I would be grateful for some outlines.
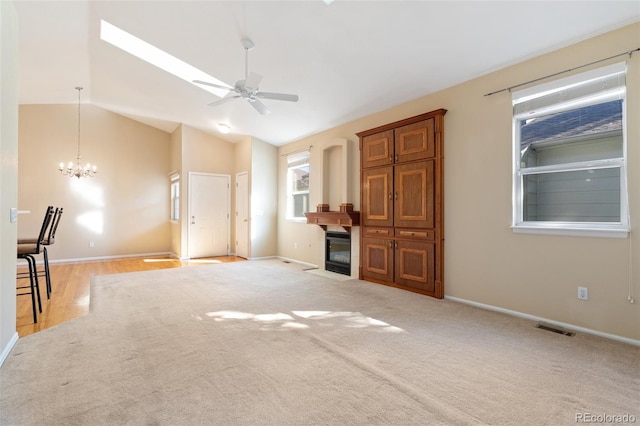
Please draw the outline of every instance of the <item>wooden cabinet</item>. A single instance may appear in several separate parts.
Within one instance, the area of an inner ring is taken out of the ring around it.
[[[407,289],[440,298],[444,296],[443,266],[444,240],[443,215],[443,127],[446,110],[442,109],[359,133],[361,156],[361,235],[360,278]]]
[[[362,192],[361,204],[365,207],[361,209],[361,225],[366,226],[372,226],[393,227],[394,206],[393,199],[394,195],[393,178],[393,167],[379,167],[381,168],[367,169],[363,171],[361,184]]]
[[[394,249],[393,240],[389,239],[375,238],[366,237],[362,239],[361,251],[362,267],[362,274],[366,277],[371,278],[385,282],[391,282],[394,280],[393,255]]]

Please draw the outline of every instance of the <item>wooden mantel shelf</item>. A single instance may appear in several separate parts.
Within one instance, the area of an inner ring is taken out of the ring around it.
[[[349,234],[351,231],[351,227],[360,225],[360,212],[346,209],[341,206],[341,211],[321,211],[304,213],[307,219],[307,224],[314,224],[319,226],[326,231],[328,226],[342,226]],[[318,210],[321,210],[320,205]]]

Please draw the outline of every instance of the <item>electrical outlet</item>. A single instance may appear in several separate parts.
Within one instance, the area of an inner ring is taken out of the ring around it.
[[[586,287],[578,287],[578,299],[583,300],[588,300],[588,288]]]
[[[94,241],[90,241],[89,244],[89,248],[94,248],[95,246]]]

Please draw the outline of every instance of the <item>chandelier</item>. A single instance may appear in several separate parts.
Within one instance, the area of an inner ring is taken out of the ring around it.
[[[83,166],[81,161],[80,146],[80,94],[83,87],[75,87],[78,92],[78,132],[77,155],[76,162],[69,162],[66,169],[63,162],[60,163],[58,169],[62,174],[71,177],[77,177],[78,179],[82,177],[93,177],[97,172],[97,166],[88,163]]]

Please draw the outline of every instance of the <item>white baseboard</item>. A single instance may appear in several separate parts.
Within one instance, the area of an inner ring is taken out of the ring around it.
[[[1,367],[13,348],[17,342],[19,338],[18,333],[16,332],[15,331],[12,337],[0,354],[0,367]]]
[[[140,257],[165,256],[177,259],[177,257],[174,253],[168,252],[157,252],[153,253],[146,253],[128,254],[105,256],[79,258],[57,259],[58,260],[49,259],[49,264],[58,264],[80,262],[87,262],[104,260],[129,258]],[[18,262],[18,266],[27,266],[26,261],[22,260]],[[37,260],[37,265],[43,265],[43,260]]]
[[[532,315],[495,306],[472,301],[456,297],[445,295],[445,299],[452,301],[461,303],[488,310],[502,313],[513,316],[536,321],[540,321],[562,327],[570,330],[598,336],[636,346],[640,346],[640,340],[632,339],[583,327],[578,326]]]
[[[264,256],[262,257],[253,257],[245,258],[248,260],[263,260],[277,258],[277,256]]]
[[[313,264],[294,259],[284,257],[280,256],[273,256],[273,257],[281,259],[281,260],[299,264],[307,266],[313,268],[318,268],[318,265]]]

